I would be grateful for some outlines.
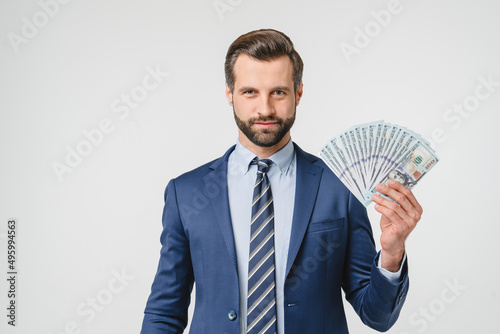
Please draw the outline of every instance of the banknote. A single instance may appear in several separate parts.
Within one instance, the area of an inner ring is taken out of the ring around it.
[[[377,192],[376,187],[378,183],[387,183],[388,179],[392,179],[401,183],[409,189],[413,188],[437,163],[439,159],[427,140],[417,133],[405,127],[380,121],[354,126],[342,132],[328,141],[320,150],[319,155],[326,164],[360,202],[367,206],[372,202],[371,198],[373,194]]]

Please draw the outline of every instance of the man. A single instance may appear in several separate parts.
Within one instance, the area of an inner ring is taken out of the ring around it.
[[[378,187],[379,192],[393,198],[399,205],[374,194],[375,208],[381,215],[381,253],[377,254],[365,209],[320,159],[305,152],[291,141],[290,130],[294,122],[296,110],[303,93],[302,62],[290,39],[281,32],[270,29],[254,31],[241,36],[229,47],[226,59],[226,95],[238,126],[238,142],[220,158],[171,180],[166,189],[161,239],[162,247],[158,270],[146,308],[142,334],[182,333],[187,323],[187,312],[193,283],[196,282],[196,300],[190,333],[270,333],[289,334],[348,333],[341,297],[341,288],[364,323],[373,328],[382,331],[389,329],[397,319],[408,289],[407,267],[404,243],[420,218],[422,209],[411,192],[396,181]]]

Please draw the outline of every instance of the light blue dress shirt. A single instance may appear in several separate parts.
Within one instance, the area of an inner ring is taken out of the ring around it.
[[[237,259],[240,295],[240,308],[239,313],[240,333],[246,333],[247,311],[248,269],[251,207],[254,186],[257,174],[257,166],[250,164],[256,155],[241,145],[238,140],[235,149],[228,158],[228,192],[230,211],[235,242],[235,247]],[[296,159],[293,144],[291,139],[286,146],[268,158],[273,161],[267,173],[270,182],[273,196],[275,233],[275,268],[277,317],[278,333],[283,333],[284,323],[284,308],[283,297],[286,266],[294,205],[296,178]]]
[[[247,321],[247,315],[248,266],[249,250],[251,206],[254,186],[257,174],[257,166],[250,163],[257,156],[247,149],[238,141],[234,151],[229,155],[227,180],[228,184],[228,194],[237,261],[240,295],[240,306],[239,315],[240,333],[246,333]],[[278,334],[284,334],[284,287],[286,266],[293,214],[296,180],[296,157],[293,144],[291,139],[285,147],[268,158],[273,161],[267,173],[271,186],[273,197],[275,220],[275,265],[277,318]],[[380,267],[380,256],[378,266],[385,278],[396,283],[400,276],[401,268],[399,272],[395,273],[390,272]]]

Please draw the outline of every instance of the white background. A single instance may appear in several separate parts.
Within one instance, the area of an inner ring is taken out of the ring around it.
[[[257,28],[273,28],[284,31],[294,42],[305,63],[304,92],[291,137],[304,149],[315,154],[329,138],[352,125],[382,119],[408,127],[432,140],[432,131],[442,131],[445,138],[435,145],[441,161],[414,191],[424,208],[424,216],[407,243],[411,283],[410,292],[397,324],[389,333],[500,333],[499,249],[498,198],[500,75],[500,2],[492,0],[460,1],[402,0],[384,28],[377,23],[372,13],[388,9],[388,1],[350,1],[220,0],[227,10],[217,13],[213,0],[181,1],[86,1],[76,0],[60,5],[46,21],[37,0],[1,1],[0,8],[0,236],[1,247],[0,266],[6,274],[6,235],[8,218],[18,219],[18,303],[16,328],[6,325],[7,281],[0,280],[0,333],[138,333],[158,260],[164,189],[169,179],[223,154],[235,142],[237,133],[232,114],[224,95],[223,61],[228,45],[241,34]],[[69,150],[86,140],[82,131],[95,129],[103,119],[109,119],[113,127],[70,172],[63,173],[61,182],[54,171],[54,162],[64,164]],[[112,111],[113,102],[140,86],[149,66],[170,74],[126,116]],[[490,77],[498,85],[466,117],[445,113],[456,104],[474,101],[475,88]],[[355,46],[356,35],[365,28],[370,29],[370,43],[347,58],[341,50],[342,42]],[[374,333],[362,324],[349,305],[345,305],[351,333]],[[379,216],[370,205],[369,212],[377,240]],[[98,297],[103,302],[91,317],[89,301]],[[129,277],[121,284],[113,280],[117,272]],[[28,22],[39,24],[35,31],[24,27]],[[446,123],[444,115],[456,117]],[[450,291],[448,284],[460,286]]]

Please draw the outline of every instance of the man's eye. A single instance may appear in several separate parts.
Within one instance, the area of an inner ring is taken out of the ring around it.
[[[256,92],[252,90],[248,90],[243,93],[246,95],[251,95],[255,93]]]
[[[279,95],[283,95],[286,93],[280,90],[278,90],[274,92],[276,93],[274,94]]]

